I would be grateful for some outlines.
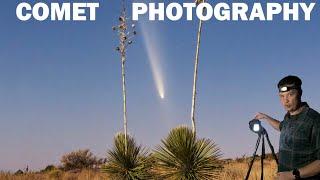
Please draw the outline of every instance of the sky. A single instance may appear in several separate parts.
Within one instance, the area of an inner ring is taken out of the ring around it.
[[[74,150],[89,148],[96,156],[105,157],[107,150],[111,148],[114,135],[122,129],[122,96],[120,55],[115,50],[119,41],[116,32],[112,31],[112,26],[117,25],[120,12],[120,4],[118,0],[95,0],[101,4],[97,11],[97,20],[92,22],[71,22],[33,21],[21,22],[16,18],[15,9],[21,1],[13,0],[3,0],[0,18],[0,170],[11,171],[24,168],[28,165],[31,170],[41,169],[50,164],[58,165],[62,155]],[[298,75],[303,81],[304,99],[313,109],[320,110],[319,57],[320,53],[319,8],[317,4],[310,21],[286,22],[279,19],[269,22],[218,22],[214,20],[204,22],[200,52],[196,120],[198,136],[212,139],[220,148],[225,159],[252,155],[257,136],[248,129],[248,123],[257,112],[264,112],[281,121],[285,113],[279,102],[276,85],[280,79],[289,74]],[[128,125],[129,133],[134,136],[137,142],[152,150],[168,133],[173,128],[182,124],[191,125],[190,119],[194,62],[198,21],[150,22],[144,19],[136,23],[138,35],[134,38],[134,43],[128,48],[126,66]],[[267,124],[263,124],[269,133],[272,143],[278,151],[279,133],[272,129]],[[159,88],[164,91],[164,99],[160,99]],[[127,7],[130,11],[130,1]]]

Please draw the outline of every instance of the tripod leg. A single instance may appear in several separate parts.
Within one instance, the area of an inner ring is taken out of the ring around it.
[[[249,168],[246,175],[245,180],[249,180],[248,179],[250,175],[251,170],[256,156],[256,153],[260,143],[261,136],[259,133],[259,136],[257,140],[255,150],[253,154],[253,159],[251,160]]]
[[[261,159],[261,180],[263,180],[264,176],[264,164],[263,164],[265,157],[265,142],[264,135],[262,135],[262,146],[261,150],[262,148]]]
[[[273,147],[270,141],[267,131],[265,131],[265,136],[266,134],[267,141],[271,150],[273,156],[278,166],[278,163],[279,165],[278,159],[276,155]]]

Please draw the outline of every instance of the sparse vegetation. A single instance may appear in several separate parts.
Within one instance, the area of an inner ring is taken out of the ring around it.
[[[36,179],[41,180],[53,180],[57,179],[66,180],[74,179],[81,180],[104,180],[113,179],[115,178],[108,177],[108,173],[102,173],[98,171],[94,170],[87,170],[85,169],[77,173],[73,173],[64,171],[53,172],[55,171],[50,172],[46,172],[40,173],[33,172],[17,175],[7,172],[0,172],[0,180],[34,180]],[[223,160],[223,169],[219,173],[219,180],[235,180],[244,179],[245,176],[248,169],[247,165],[250,158],[246,158],[240,162],[231,159]],[[274,160],[267,159],[265,160],[264,169],[265,179],[274,179],[277,171],[277,166]],[[257,159],[255,162],[249,179],[252,180],[260,179],[260,163]]]

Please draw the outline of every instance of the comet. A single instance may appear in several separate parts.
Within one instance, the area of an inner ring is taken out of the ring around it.
[[[153,31],[149,33],[150,28],[145,23],[141,22],[140,25],[144,42],[148,57],[150,66],[152,73],[155,85],[158,92],[160,98],[163,99],[165,98],[165,94],[164,79],[162,68],[160,63],[162,58],[158,42],[157,38],[159,34]],[[151,35],[156,33],[157,37]]]

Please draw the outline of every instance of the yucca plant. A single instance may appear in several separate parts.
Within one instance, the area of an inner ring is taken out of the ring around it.
[[[114,141],[114,145],[113,149],[109,150],[107,154],[107,160],[106,164],[102,168],[102,172],[106,172],[112,178],[118,180],[137,180],[152,179],[151,166],[152,168],[152,162],[150,154],[140,145],[135,142],[134,138],[128,135],[127,139],[123,133],[116,134]],[[127,153],[125,146],[126,146],[125,139],[127,140]]]
[[[181,126],[176,128],[172,129],[167,138],[163,139],[161,145],[157,146],[154,155],[156,161],[155,170],[160,178],[161,179],[188,180],[199,180],[214,179],[218,178],[219,171],[222,167],[219,159],[221,155],[220,151],[216,144],[212,141],[208,139],[199,139],[193,134],[192,129],[185,126]]]

